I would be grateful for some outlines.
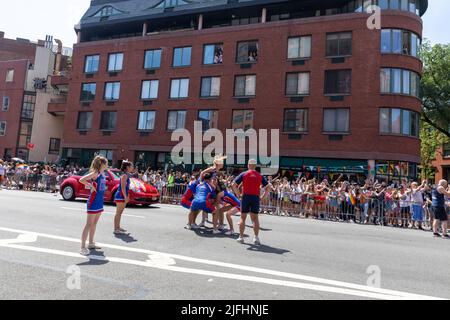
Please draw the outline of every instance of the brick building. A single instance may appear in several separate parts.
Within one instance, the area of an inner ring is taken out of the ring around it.
[[[435,178],[435,180],[436,184],[439,180],[444,179],[448,181],[450,181],[450,143],[445,143],[441,148],[440,147],[436,153],[436,158],[432,163],[433,167],[436,169]]]
[[[50,101],[64,99],[67,88],[56,88],[51,85],[50,77],[56,73],[61,76],[61,71],[67,67],[68,59],[61,54],[62,44],[53,53],[53,41],[48,37],[46,41],[39,41],[35,43],[25,39],[6,39],[4,33],[0,31],[0,101],[1,105],[0,114],[0,158],[9,159],[13,157],[19,157],[29,161],[36,162],[40,161],[51,162],[57,161],[60,154],[60,143],[62,136],[64,119],[61,115],[49,112],[48,105]]]
[[[114,1],[94,0],[76,28],[78,43],[74,46],[73,71],[66,105],[59,110],[65,114],[62,158],[73,163],[87,164],[95,153],[105,154],[114,163],[127,158],[156,168],[168,163],[168,154],[176,143],[170,141],[172,130],[178,128],[193,130],[193,121],[201,120],[205,128],[280,129],[281,169],[326,174],[343,172],[364,175],[372,174],[389,180],[415,176],[420,158],[419,123],[420,102],[418,89],[422,65],[416,51],[422,36],[422,19],[428,4],[427,0],[319,1],[256,0],[250,1],[124,0]],[[382,30],[372,30],[367,27],[368,14],[366,9],[372,2],[381,6]]]

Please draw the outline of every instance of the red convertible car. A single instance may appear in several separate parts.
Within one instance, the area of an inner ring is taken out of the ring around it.
[[[130,183],[130,191],[129,195],[130,199],[130,204],[134,204],[146,206],[150,206],[151,204],[158,203],[160,199],[160,195],[156,188],[151,185],[134,178],[131,178]],[[64,200],[68,201],[72,201],[78,198],[83,198],[87,199],[91,191],[82,184],[79,181],[82,176],[88,172],[86,171],[83,172],[79,172],[79,175],[74,175],[67,178],[63,181],[60,187],[60,192]],[[116,170],[106,170],[104,173],[106,180],[107,189],[105,193],[105,202],[113,202],[115,194],[119,186],[120,172]]]

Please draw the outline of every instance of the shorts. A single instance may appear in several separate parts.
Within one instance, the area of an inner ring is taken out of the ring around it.
[[[422,222],[423,220],[423,209],[421,205],[417,205],[415,204],[413,205],[412,206],[412,210],[413,214],[412,215],[412,219],[413,221],[417,221]]]
[[[195,212],[198,211],[202,211],[206,213],[211,213],[215,211],[215,207],[213,205],[206,201],[198,201],[194,200],[191,205],[190,209]]]
[[[432,205],[431,210],[433,214],[435,219],[437,220],[444,221],[448,221],[448,216],[444,207],[435,207],[433,206]]]
[[[260,197],[256,195],[244,195],[242,199],[242,204],[241,202],[242,209],[242,213],[248,213],[259,214],[260,208]]]

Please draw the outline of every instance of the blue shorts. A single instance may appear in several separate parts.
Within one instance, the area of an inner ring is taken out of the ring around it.
[[[191,205],[190,209],[195,212],[196,211],[202,211],[206,213],[211,213],[215,210],[214,206],[206,201],[198,201],[194,200]]]
[[[412,211],[413,211],[412,215],[412,219],[413,221],[417,221],[422,222],[423,220],[423,209],[421,205],[412,204]]]
[[[242,199],[241,206],[242,210],[240,211],[243,213],[248,213],[259,214],[260,208],[260,197],[255,195],[244,195]]]

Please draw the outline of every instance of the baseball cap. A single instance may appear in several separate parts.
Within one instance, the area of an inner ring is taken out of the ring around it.
[[[250,159],[248,163],[250,165],[257,165],[257,160],[253,159]]]

